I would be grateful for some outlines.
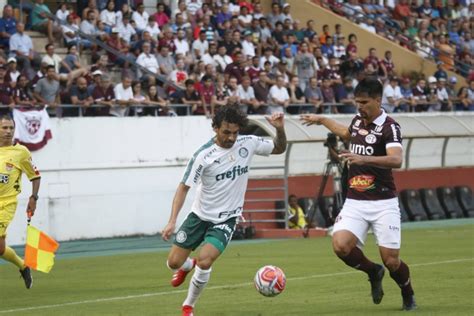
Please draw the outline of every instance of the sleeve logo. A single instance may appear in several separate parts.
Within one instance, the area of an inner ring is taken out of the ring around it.
[[[357,176],[351,178],[349,181],[350,188],[355,190],[359,192],[362,192],[376,188],[375,187],[375,182],[374,184],[375,176],[369,175],[357,175]]]

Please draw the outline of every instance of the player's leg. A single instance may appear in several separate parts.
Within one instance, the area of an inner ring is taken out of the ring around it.
[[[200,218],[193,213],[190,213],[185,220],[179,229],[174,239],[174,244],[168,256],[167,265],[173,272],[173,277],[171,282],[172,286],[177,287],[183,283],[187,275],[195,266],[195,260],[189,257],[190,253],[200,245],[203,241],[207,226],[207,222],[202,221]]]
[[[398,201],[393,201],[394,205],[382,216],[373,223],[373,228],[376,239],[379,246],[379,251],[383,262],[389,271],[391,277],[401,289],[401,293],[403,300],[403,309],[411,310],[417,307],[414,299],[414,292],[411,285],[410,274],[408,266],[399,258],[399,251],[401,244],[401,231],[400,214],[398,210]]]
[[[6,236],[5,232],[8,224],[0,222],[0,257],[9,262],[10,262],[19,268],[20,273],[25,283],[25,287],[29,290],[32,286],[32,278],[30,269],[27,267],[25,267],[23,259],[20,258],[12,248],[7,246],[5,238]]]
[[[197,258],[196,268],[190,283],[187,297],[183,304],[183,315],[192,315],[193,308],[202,292],[209,280],[213,264],[224,251],[232,237],[236,224],[236,218],[231,218],[225,222],[217,224],[210,224],[204,239],[204,244],[201,249]]]
[[[362,250],[367,234],[369,227],[369,222],[364,218],[364,214],[358,207],[359,202],[354,202],[351,200],[347,200],[342,210],[336,219],[333,232],[333,249],[336,255],[347,265],[353,268],[364,272],[369,276],[369,280],[371,284],[371,292],[374,304],[380,304],[384,294],[382,286],[382,281],[385,271],[382,265],[377,264],[368,259],[364,254]]]

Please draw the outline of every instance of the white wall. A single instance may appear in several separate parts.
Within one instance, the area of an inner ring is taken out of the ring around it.
[[[33,224],[44,230],[58,240],[107,237],[140,234],[154,234],[160,231],[168,221],[174,191],[181,178],[186,163],[196,149],[213,136],[210,120],[203,117],[186,117],[164,118],[91,118],[52,119],[53,139],[41,150],[33,153],[34,162],[43,174],[37,213],[33,220]],[[308,174],[321,172],[326,158],[327,149],[320,144],[295,145],[292,149],[290,174]],[[417,140],[413,147],[412,168],[440,167],[439,155],[441,142]],[[26,218],[25,214],[26,200],[31,191],[31,184],[24,178],[17,214],[8,231],[8,243],[13,244],[23,244],[25,239]],[[473,165],[473,147],[472,138],[449,142],[448,166]],[[268,158],[256,157],[253,166],[283,165],[284,155]],[[191,203],[192,192],[183,210],[180,220],[184,218]],[[257,175],[263,172],[254,170],[250,175]],[[321,133],[327,134],[322,128]]]

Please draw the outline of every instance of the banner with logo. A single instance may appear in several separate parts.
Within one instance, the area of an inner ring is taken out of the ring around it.
[[[38,150],[45,146],[48,141],[53,137],[50,128],[50,119],[46,109],[38,110],[23,110],[13,109],[13,116],[15,123],[14,141],[25,146],[32,151]]]

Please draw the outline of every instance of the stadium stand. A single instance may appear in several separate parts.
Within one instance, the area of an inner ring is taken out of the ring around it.
[[[408,78],[399,73],[389,51],[379,52],[369,47],[357,47],[357,37],[339,25],[321,26],[314,21],[298,21],[291,16],[291,5],[283,1],[273,2],[269,14],[264,14],[263,2],[256,0],[225,1],[203,0],[157,1],[156,8],[140,1],[93,1],[60,4],[56,7],[41,0],[26,1],[21,14],[15,19],[12,6],[5,6],[0,23],[0,42],[4,50],[0,61],[1,67],[10,68],[9,57],[16,57],[18,73],[27,75],[29,82],[23,92],[34,101],[33,108],[44,107],[45,101],[33,93],[36,82],[43,77],[41,62],[55,65],[54,81],[60,84],[55,92],[58,107],[79,107],[79,111],[48,109],[50,116],[115,116],[212,115],[215,109],[226,103],[238,104],[250,114],[268,113],[279,108],[280,103],[290,115],[305,112],[328,113],[353,113],[355,108],[351,98],[355,84],[365,76],[376,76],[385,82],[384,107],[390,112],[461,111],[474,109],[474,79],[470,73],[473,42],[467,20],[472,14],[462,2],[445,8],[411,7],[408,16],[399,16],[406,4],[402,1],[387,7],[367,1],[361,4],[354,0],[347,3],[325,1],[321,4],[378,33],[403,44],[402,37],[407,37],[411,50],[418,51],[414,45],[429,49],[428,57],[440,62],[438,71]],[[5,76],[10,93],[1,99],[5,111],[14,108],[25,108],[25,104],[17,104],[16,70],[7,69]],[[18,32],[18,19],[22,19],[30,29],[44,33]],[[466,78],[466,85],[445,71],[455,69]],[[31,46],[29,52],[18,52],[18,40]],[[44,48],[48,42],[54,43],[53,52],[48,59]],[[86,79],[88,89],[78,88],[78,78]],[[132,83],[123,85],[121,77],[129,77]],[[92,100],[84,103],[71,102],[79,98]],[[95,89],[101,81],[107,90]],[[141,90],[134,96],[132,84]],[[129,109],[125,111],[112,110],[118,106]],[[211,83],[207,87],[202,80],[209,78]],[[185,82],[190,79],[194,83],[186,88]],[[241,82],[250,77],[250,85]],[[385,23],[372,26],[370,21]],[[105,96],[109,101],[101,102],[106,90]],[[323,32],[319,35],[318,28],[323,26]],[[442,52],[451,51],[449,58]],[[317,78],[312,86],[310,78]],[[415,40],[421,34],[423,40]]]

